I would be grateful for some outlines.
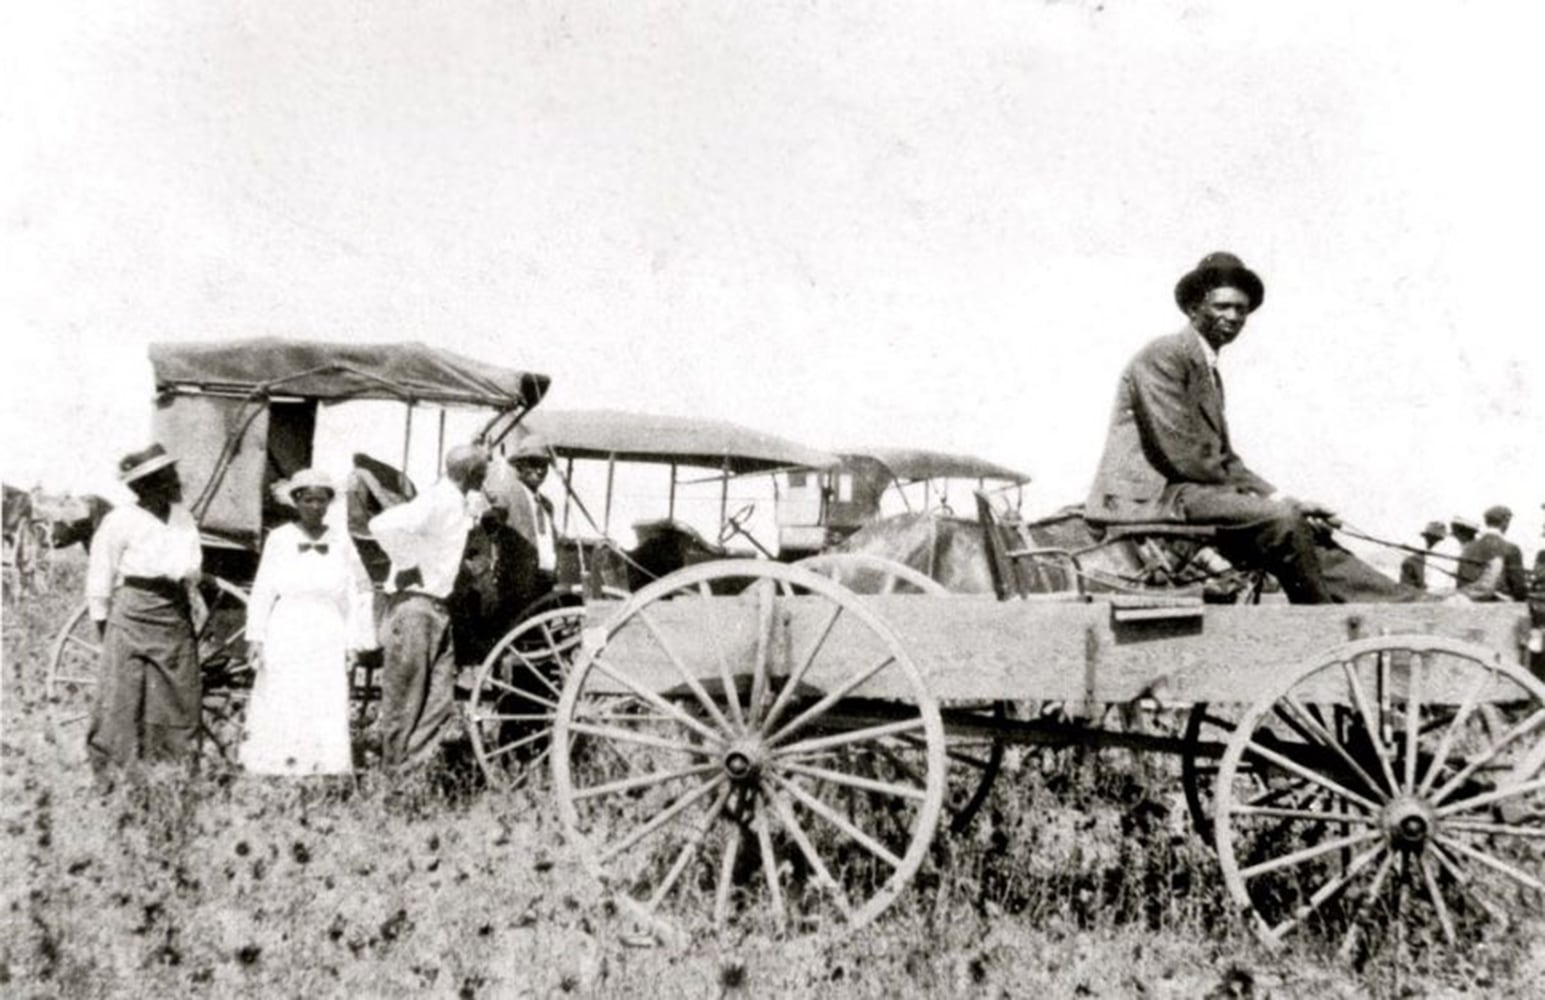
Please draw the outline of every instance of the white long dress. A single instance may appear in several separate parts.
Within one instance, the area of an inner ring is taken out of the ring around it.
[[[246,736],[239,755],[243,766],[256,773],[293,775],[343,773],[352,770],[346,651],[373,646],[368,576],[346,532],[331,527],[315,542],[293,523],[274,529],[265,543],[249,603],[246,635],[249,642],[262,642],[263,664],[256,677],[246,716]]]

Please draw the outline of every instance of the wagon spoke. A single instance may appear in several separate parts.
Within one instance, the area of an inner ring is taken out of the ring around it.
[[[593,667],[625,687],[634,695],[684,726],[694,731],[711,742],[720,743],[724,737],[692,717],[653,691],[639,684],[605,662],[601,657],[597,656],[592,662]]]
[[[1388,758],[1387,748],[1384,743],[1382,717],[1376,719],[1369,704],[1366,694],[1357,675],[1355,659],[1348,659],[1341,664],[1356,708],[1363,719],[1368,738],[1380,765],[1381,772],[1386,782],[1389,793],[1394,794],[1400,786],[1395,777]]]
[[[896,869],[902,865],[901,859],[862,830],[818,799],[810,795],[796,784],[772,773],[771,780],[815,814],[839,830],[875,856]]]
[[[1418,860],[1424,886],[1436,912],[1446,941],[1451,946],[1458,942],[1452,916],[1434,875],[1431,863],[1424,853]]]
[[[896,661],[894,654],[888,654],[871,666],[846,679],[842,684],[767,738],[768,744],[776,744],[814,719],[823,714],[862,684]]]
[[[1512,824],[1459,820],[1447,820],[1442,825],[1442,829],[1446,831],[1492,836],[1504,836],[1531,839],[1545,839],[1545,827],[1529,827]]]
[[[544,731],[531,734],[498,747],[489,751],[486,755],[490,760],[500,757],[524,746],[529,745],[539,740],[550,738],[550,732]]]
[[[1409,671],[1406,705],[1405,753],[1403,789],[1408,794],[1414,794],[1416,786],[1416,774],[1418,739],[1420,734],[1421,684],[1427,661],[1426,654],[1418,653],[1413,655]],[[1424,875],[1428,871],[1424,866]]]
[[[919,787],[926,787],[927,782],[925,776],[921,775],[893,751],[883,743],[877,743],[874,748],[897,770],[912,781]],[[811,757],[803,757],[801,759],[809,761]]]
[[[714,919],[716,926],[723,927],[728,924],[734,869],[742,844],[743,835],[742,826],[739,822],[732,822],[719,869],[715,896]]]
[[[1279,716],[1303,736],[1308,742],[1317,743],[1336,754],[1358,777],[1373,795],[1382,796],[1384,791],[1379,784],[1346,749],[1307,709],[1296,697],[1287,694],[1277,708]],[[1298,717],[1296,721],[1288,717],[1289,713],[1281,708],[1283,703],[1292,709],[1292,714]]]
[[[780,926],[785,922],[786,916],[778,866],[765,809],[755,809],[754,823],[761,863],[773,908]]]
[[[580,800],[643,788],[685,778],[706,774],[720,767],[717,761],[664,772],[652,772],[642,775],[575,790],[572,797],[576,800]]]
[[[1455,715],[1446,729],[1418,788],[1417,795],[1425,797],[1430,793],[1446,762],[1461,728],[1476,705],[1481,691],[1490,678],[1488,672],[1480,672],[1467,690]]]
[[[93,653],[99,652],[101,648],[99,644],[79,637],[73,634],[69,634],[65,638],[66,643],[82,646]]]
[[[474,723],[495,722],[540,722],[551,723],[554,717],[549,713],[538,714],[528,713],[501,713],[497,712],[481,713],[474,709],[471,716]]]
[[[551,709],[556,710],[558,706],[555,702],[492,676],[488,675],[484,679],[485,683],[490,687],[496,688],[522,699],[527,700]]]
[[[798,821],[792,808],[782,795],[772,792],[769,796],[783,824],[808,865],[814,870],[818,882],[830,891],[835,902],[845,918],[851,919],[853,912],[852,907],[840,885],[833,877]]]
[[[644,905],[648,912],[653,913],[667,897],[693,857],[701,847],[707,832],[723,811],[728,801],[730,790],[726,788],[718,796],[701,821],[694,826],[660,884]]]
[[[791,762],[784,765],[785,769],[791,772],[834,784],[882,794],[921,800],[927,797],[923,789],[907,785],[899,785],[827,769]]]
[[[1349,925],[1338,952],[1343,961],[1349,958],[1355,945],[1365,917],[1382,893],[1384,884],[1393,868],[1396,856],[1390,851],[1385,856],[1356,911]]]
[[[1336,795],[1362,806],[1370,812],[1378,812],[1380,808],[1367,799],[1347,789],[1339,783],[1308,768],[1273,750],[1251,740],[1244,749],[1254,754],[1308,782],[1318,785]]]
[[[1436,838],[1441,845],[1501,874],[1536,892],[1545,893],[1545,883],[1494,856],[1456,839],[1444,836],[1440,833]]]
[[[75,724],[89,719],[90,715],[90,711],[84,711],[61,718],[57,721],[60,726],[66,726]]]
[[[1284,868],[1299,865],[1329,853],[1337,852],[1363,844],[1382,836],[1382,830],[1367,830],[1314,845],[1250,866],[1241,868],[1239,874],[1246,879]]]
[[[1277,807],[1261,807],[1239,804],[1230,806],[1230,812],[1235,815],[1256,816],[1267,818],[1298,819],[1310,822],[1327,823],[1342,823],[1360,825],[1372,825],[1375,821],[1370,815],[1345,812],[1328,812],[1306,809],[1296,809]]]
[[[1439,843],[1432,843],[1430,852],[1440,867],[1465,895],[1486,911],[1489,917],[1501,924],[1507,924],[1508,918],[1495,903],[1488,899],[1473,887],[1469,872],[1461,869],[1456,861],[1449,857],[1448,851]]]
[[[746,715],[742,708],[737,684],[718,630],[710,628],[707,631],[713,651],[725,700],[729,708],[730,716],[735,725],[734,732],[746,732],[748,728]]]
[[[1340,875],[1327,882],[1310,897],[1308,901],[1293,912],[1292,916],[1268,930],[1268,936],[1273,940],[1280,941],[1282,937],[1332,898],[1337,895],[1386,849],[1382,845],[1377,845],[1354,858]]]
[[[638,617],[644,624],[648,632],[668,658],[691,692],[708,714],[719,727],[722,735],[731,735],[736,731],[694,674],[690,671],[672,646],[667,642],[647,610],[641,608],[638,613]]]
[[[747,714],[754,724],[761,716],[769,687],[770,664],[773,653],[775,622],[774,590],[772,586],[757,585],[755,589],[756,604],[755,645],[753,656],[753,675]]]
[[[600,858],[603,864],[621,855],[667,824],[706,796],[720,789],[727,779],[721,774],[691,791],[685,793],[669,806],[621,841],[602,852]],[[715,816],[723,807],[721,802],[715,810]]]
[[[794,696],[805,675],[824,646],[844,610],[844,606],[837,603],[816,635],[811,647],[781,689],[760,725],[759,730],[764,737],[781,716]]]
[[[668,739],[648,733],[576,721],[568,727],[574,732],[600,738],[605,740],[627,742],[687,753],[702,757],[711,757],[716,756],[713,750],[702,746]]]
[[[561,698],[561,688],[547,677],[545,673],[537,668],[526,656],[516,653],[512,653],[512,658],[525,668],[526,673],[533,677],[556,698]],[[520,692],[529,696],[529,692]],[[556,702],[551,703],[556,707]]]
[[[885,737],[924,728],[924,721],[919,717],[850,730],[774,748],[771,752],[775,758],[804,757],[835,747],[871,740],[878,740]]]
[[[1439,817],[1446,817],[1461,813],[1470,812],[1517,796],[1526,795],[1545,789],[1545,777],[1517,784],[1504,786],[1485,793],[1452,802],[1439,808],[1437,812]]]
[[[99,683],[95,677],[56,674],[54,678],[55,682],[85,684],[94,684]]]
[[[1440,803],[1459,788],[1461,784],[1482,767],[1494,760],[1505,748],[1520,738],[1532,732],[1545,722],[1545,708],[1541,708],[1519,723],[1498,739],[1483,753],[1471,761],[1431,796],[1434,804]],[[1535,783],[1524,783],[1529,786]]]

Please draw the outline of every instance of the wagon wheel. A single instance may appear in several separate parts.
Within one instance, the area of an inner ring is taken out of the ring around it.
[[[947,594],[947,588],[924,573],[903,563],[882,557],[860,553],[823,553],[800,560],[794,564],[840,583],[857,593],[868,594],[910,593],[931,594]]]
[[[1311,663],[1250,708],[1231,739],[1218,775],[1215,812],[1217,847],[1228,889],[1265,941],[1274,944],[1301,927],[1338,938],[1343,955],[1366,955],[1381,945],[1378,931],[1393,929],[1397,954],[1410,939],[1466,942],[1507,923],[1510,909],[1538,910],[1545,897],[1540,841],[1545,838],[1545,779],[1538,777],[1545,748],[1545,684],[1482,647],[1430,636],[1400,636],[1352,642]],[[1480,709],[1490,704],[1507,722],[1500,733]],[[1257,773],[1244,774],[1247,760]]]
[[[217,577],[206,577],[199,589],[205,609],[196,623],[203,692],[199,739],[200,756],[207,761],[233,763],[244,710],[252,679],[246,663],[244,640],[246,593],[239,587]],[[101,642],[84,603],[72,614],[58,634],[51,651],[45,690],[53,739],[71,761],[84,761],[86,736],[102,670]]]
[[[553,722],[562,688],[578,650],[586,616],[584,606],[556,608],[523,621],[497,643],[477,669],[467,706],[469,730],[474,754],[489,784],[502,789],[515,787],[541,766],[550,753]]]
[[[945,786],[945,744],[939,711],[915,665],[890,629],[853,594],[815,573],[771,562],[736,560],[699,564],[648,585],[588,637],[559,703],[552,770],[564,827],[590,869],[637,918],[660,933],[673,926],[670,916],[711,893],[715,924],[746,929],[856,928],[873,919],[897,897],[921,864],[940,814]],[[891,758],[912,751],[902,737],[919,737],[927,747],[912,772],[892,766]],[[735,596],[702,600],[708,590],[735,590]]]
[[[1219,714],[1206,702],[1193,704],[1188,712],[1181,754],[1181,778],[1187,808],[1193,829],[1210,846],[1216,837],[1213,820],[1215,786],[1219,769],[1218,747],[1225,745],[1236,729],[1236,722]]]

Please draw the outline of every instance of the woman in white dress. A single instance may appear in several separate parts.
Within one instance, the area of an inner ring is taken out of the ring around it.
[[[299,519],[271,531],[264,546],[249,602],[246,631],[250,659],[256,674],[246,719],[246,738],[239,753],[243,766],[255,773],[293,775],[348,773],[352,770],[349,718],[348,660],[350,651],[374,646],[369,578],[347,532],[330,528],[323,519],[336,491],[326,474],[309,468],[293,476],[286,487]]]

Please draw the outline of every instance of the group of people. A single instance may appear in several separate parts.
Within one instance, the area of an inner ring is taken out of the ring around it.
[[[537,492],[550,461],[542,442],[527,437],[506,464],[475,445],[451,450],[440,482],[408,501],[384,508],[367,522],[370,542],[390,564],[384,582],[386,608],[371,634],[370,583],[350,535],[330,529],[323,517],[336,492],[325,474],[306,469],[287,483],[296,519],[268,534],[249,607],[247,634],[257,672],[241,759],[256,772],[319,773],[349,770],[346,651],[379,641],[382,651],[381,757],[386,767],[404,768],[431,757],[455,717],[452,696],[458,649],[469,661],[554,584],[556,563],[551,504]],[[1246,465],[1230,444],[1220,357],[1264,301],[1265,283],[1236,256],[1218,251],[1181,277],[1173,295],[1187,322],[1140,349],[1121,375],[1104,450],[1083,513],[1092,524],[1194,524],[1215,528],[1215,545],[1235,566],[1269,572],[1294,604],[1438,600],[1428,574],[1445,533],[1441,524],[1428,525],[1428,551],[1414,552],[1397,581],[1359,560],[1334,539],[1339,520],[1329,505],[1288,495]],[[157,445],[123,459],[121,476],[139,502],[107,515],[92,551],[88,587],[92,617],[103,631],[107,665],[88,741],[94,760],[103,761],[182,754],[198,725],[199,679],[189,600],[201,566],[198,530],[184,509],[174,460]],[[1452,600],[1527,596],[1521,551],[1504,537],[1512,515],[1505,507],[1487,510],[1483,532],[1458,517],[1449,527],[1459,543]]]
[[[379,647],[381,664],[380,753],[385,769],[410,770],[430,761],[455,728],[454,688],[459,620],[511,626],[522,609],[552,590],[556,581],[556,543],[550,502],[538,492],[551,461],[543,441],[528,435],[505,463],[477,444],[458,446],[446,454],[443,477],[424,492],[382,510],[367,521],[370,541],[389,561],[382,587],[376,587],[349,529],[332,527],[326,514],[339,492],[326,472],[308,468],[291,475],[276,491],[294,515],[264,539],[251,591],[244,633],[254,682],[237,759],[253,773],[295,775],[348,773],[355,765],[349,723],[349,669],[354,656]],[[87,751],[99,775],[109,782],[117,765],[183,759],[191,752],[199,728],[202,692],[194,621],[203,558],[198,527],[184,507],[176,460],[158,443],[122,459],[118,476],[137,498],[104,518],[91,552],[87,578],[88,609],[104,645],[102,679],[88,729]]]
[[[1545,591],[1545,548],[1537,552],[1532,575],[1525,567],[1521,548],[1506,538],[1513,517],[1512,511],[1502,504],[1487,508],[1483,515],[1484,528],[1471,519],[1456,514],[1447,524],[1435,520],[1428,523],[1420,533],[1426,547],[1411,552],[1401,563],[1401,580],[1418,588],[1431,589],[1434,575],[1445,585],[1474,600],[1527,600],[1532,592]]]
[[[1400,580],[1391,579],[1355,557],[1334,539],[1340,520],[1327,504],[1293,497],[1250,469],[1231,446],[1224,406],[1224,385],[1219,366],[1221,352],[1237,339],[1266,296],[1263,280],[1232,253],[1212,252],[1178,280],[1173,299],[1188,321],[1177,331],[1148,342],[1127,365],[1120,378],[1104,451],[1084,509],[1092,524],[1181,523],[1214,527],[1217,547],[1234,565],[1272,573],[1292,603],[1419,601],[1441,599],[1427,585],[1428,556],[1414,553]],[[1503,538],[1512,514],[1502,506],[1486,511],[1486,531],[1465,542],[1456,559],[1454,600],[1525,597],[1528,589],[1519,548]],[[1454,534],[1462,540],[1464,521],[1456,519]]]

